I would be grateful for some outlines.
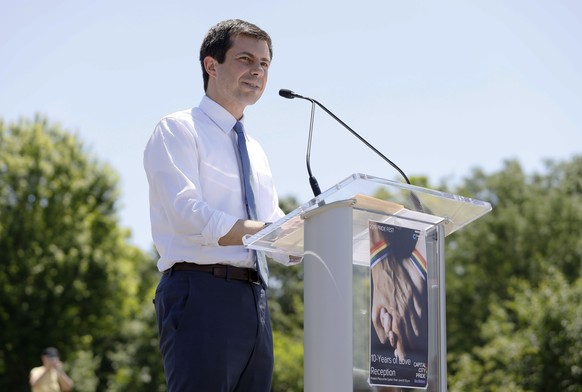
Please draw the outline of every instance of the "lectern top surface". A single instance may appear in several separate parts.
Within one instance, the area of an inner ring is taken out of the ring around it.
[[[355,209],[365,213],[358,213],[358,221],[362,219],[382,220],[381,216],[392,216],[418,223],[420,229],[425,230],[432,226],[441,225],[446,236],[451,234],[491,211],[491,205],[486,202],[443,192],[362,174],[353,174],[313,199],[301,205],[281,219],[254,235],[244,238],[245,245],[249,248],[299,256],[303,256],[303,227],[305,218],[317,213],[317,209],[348,202]]]

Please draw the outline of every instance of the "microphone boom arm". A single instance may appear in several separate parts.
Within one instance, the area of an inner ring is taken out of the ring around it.
[[[356,132],[318,101],[314,99],[308,99],[316,104],[323,110],[343,126],[362,142],[371,149],[388,163],[399,172],[408,184],[410,184],[409,180],[405,173],[395,164],[383,154]]]

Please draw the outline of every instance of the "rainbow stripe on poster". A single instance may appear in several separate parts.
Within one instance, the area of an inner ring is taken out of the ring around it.
[[[370,267],[372,267],[379,262],[382,258],[386,256],[387,252],[386,251],[388,247],[388,244],[384,241],[382,240],[375,244],[371,247],[370,252],[371,257],[370,260]]]
[[[371,246],[370,253],[370,269],[376,264],[383,258],[388,254],[388,244],[383,240]],[[426,282],[427,276],[427,264],[426,260],[418,249],[414,249],[414,250],[411,256],[404,260],[408,260],[412,264]]]
[[[426,260],[419,251],[418,249],[415,249],[409,259],[410,261],[418,271],[421,275],[426,282],[427,276],[427,264]]]

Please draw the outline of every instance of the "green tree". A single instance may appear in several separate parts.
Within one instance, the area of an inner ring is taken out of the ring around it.
[[[117,214],[117,175],[109,166],[101,164],[89,154],[76,136],[38,116],[32,120],[23,120],[11,125],[0,122],[0,390],[27,390],[29,368],[39,365],[41,348],[51,345],[57,346],[75,378],[78,390],[95,391],[115,390],[114,384],[140,385],[139,390],[147,390],[147,385],[160,384],[158,363],[138,367],[139,360],[122,356],[144,350],[151,353],[151,343],[142,337],[151,335],[144,323],[150,323],[151,316],[145,309],[145,300],[150,301],[154,276],[150,273],[154,265],[150,257],[128,243],[129,231],[120,227]]]
[[[467,370],[467,365],[474,367],[487,356],[485,352],[501,345],[502,339],[514,343],[496,352],[499,370],[508,370],[504,362],[514,358],[513,368],[525,369],[531,361],[544,361],[548,350],[532,353],[506,351],[519,345],[512,337],[523,336],[532,325],[516,321],[514,329],[502,328],[498,331],[503,337],[495,337],[483,331],[484,326],[499,320],[499,313],[507,314],[509,324],[529,310],[544,314],[551,314],[550,301],[538,301],[535,309],[521,297],[516,297],[517,282],[526,282],[529,288],[526,292],[531,296],[543,295],[535,290],[546,290],[548,275],[556,274],[564,277],[563,291],[579,279],[582,265],[582,157],[576,157],[570,161],[558,163],[549,160],[545,165],[546,173],[527,175],[516,161],[506,161],[501,171],[488,175],[478,169],[454,192],[492,202],[493,212],[447,239],[447,336],[451,379],[455,390],[479,390],[455,386],[478,378],[481,369],[473,369],[473,374]],[[504,389],[499,385],[491,390],[526,390],[538,391],[566,389],[544,387],[544,382],[530,383],[517,376],[511,384],[505,383]],[[556,361],[556,367],[538,366],[540,372],[537,376],[544,380],[555,380],[555,375],[571,374],[567,368],[567,361]],[[566,332],[549,317],[531,321],[538,331],[551,331],[562,339]],[[502,382],[491,373],[489,378]],[[579,300],[573,307],[579,309]],[[570,343],[580,341],[579,336]],[[558,349],[550,355],[557,355]],[[490,372],[492,368],[482,368]]]
[[[459,355],[458,370],[451,379],[451,392],[460,391],[464,392],[490,390],[513,392],[518,391],[559,391],[574,392],[582,390],[582,290],[582,277],[571,283],[559,271],[549,267],[546,276],[536,288],[524,281],[517,281],[512,285],[514,293],[509,300],[491,304],[489,317],[480,330],[480,335],[486,343],[482,346],[475,347],[470,354]]]

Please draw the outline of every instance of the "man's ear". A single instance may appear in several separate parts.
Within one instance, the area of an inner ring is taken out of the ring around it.
[[[214,77],[216,76],[216,66],[217,62],[214,58],[210,56],[206,56],[203,61],[204,67],[209,76]]]

